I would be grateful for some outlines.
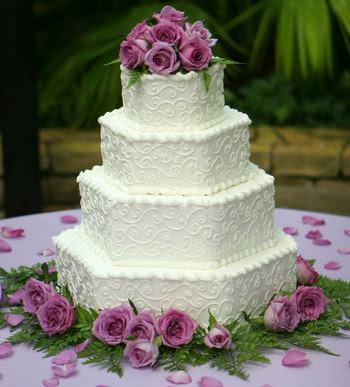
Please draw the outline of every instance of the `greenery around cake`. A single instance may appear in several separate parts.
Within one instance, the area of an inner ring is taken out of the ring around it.
[[[331,355],[337,356],[323,346],[320,341],[322,336],[347,337],[342,330],[350,330],[350,282],[318,275],[312,268],[310,261],[298,259],[311,274],[308,278],[302,276],[304,282],[294,293],[304,290],[314,292],[322,297],[316,301],[325,301],[314,320],[299,321],[299,317],[284,321],[285,325],[271,317],[268,310],[275,301],[282,300],[293,300],[290,293],[273,297],[265,313],[257,317],[250,317],[243,311],[240,318],[229,323],[219,324],[213,314],[208,310],[208,327],[199,326],[184,312],[173,310],[189,319],[193,324],[193,333],[189,342],[179,345],[175,348],[170,346],[163,333],[156,336],[151,344],[156,348],[156,355],[148,366],[161,367],[169,371],[185,370],[187,366],[198,366],[206,364],[246,380],[249,376],[245,369],[246,363],[270,363],[264,350],[273,348],[285,350],[293,346],[322,352]],[[29,343],[35,350],[44,352],[46,356],[54,356],[68,348],[76,349],[78,357],[84,358],[84,364],[95,364],[122,377],[125,359],[126,343],[137,342],[138,338],[131,335],[116,345],[108,345],[96,332],[96,322],[102,312],[87,308],[78,305],[74,306],[68,289],[57,284],[57,273],[54,267],[56,262],[52,261],[41,265],[37,264],[31,267],[22,266],[6,271],[0,268],[0,279],[3,289],[0,322],[0,327],[11,326],[11,334],[7,340],[12,344]],[[41,287],[50,287],[55,295],[66,302],[70,309],[71,317],[68,323],[57,321],[49,328],[39,320],[39,310],[49,302],[51,295],[36,312],[29,312],[24,296],[16,302],[12,296],[28,290],[28,283],[34,279]],[[219,328],[224,334],[222,342],[210,341],[210,331]],[[13,326],[9,325],[9,314],[24,317],[20,324]],[[136,316],[139,312],[130,299],[128,305],[122,305]],[[55,333],[58,324],[60,326],[59,333]],[[162,312],[164,317],[171,310]],[[313,283],[305,282],[305,278]]]

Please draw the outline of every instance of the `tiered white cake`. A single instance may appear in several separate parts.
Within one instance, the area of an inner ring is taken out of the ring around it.
[[[258,314],[278,291],[294,289],[296,248],[294,240],[275,228],[273,220],[274,202],[274,179],[249,161],[249,143],[248,128],[250,121],[246,115],[224,105],[223,86],[223,65],[217,64],[210,68],[212,79],[209,91],[205,90],[200,72],[179,73],[170,76],[144,75],[138,83],[127,88],[129,72],[122,68],[123,107],[100,118],[103,165],[81,173],[78,178],[81,193],[82,223],[54,238],[57,250],[57,265],[60,283],[68,285],[76,303],[99,309],[115,306],[130,299],[140,308],[149,308],[158,313],[171,307],[185,310],[200,323],[207,324],[209,307],[221,322],[236,318],[241,311]]]

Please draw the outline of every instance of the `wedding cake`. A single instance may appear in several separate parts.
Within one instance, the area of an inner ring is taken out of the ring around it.
[[[137,307],[151,309],[157,314],[171,307],[186,311],[201,324],[207,324],[209,309],[222,323],[235,318],[243,311],[254,316],[265,308],[272,296],[284,290],[293,290],[296,284],[295,270],[296,244],[292,238],[284,234],[274,226],[274,179],[249,161],[249,117],[225,105],[223,91],[224,61],[212,56],[211,47],[215,42],[201,22],[190,24],[181,19],[183,12],[169,11],[154,15],[159,30],[143,22],[135,27],[121,47],[121,71],[123,107],[99,117],[103,165],[80,173],[78,179],[81,195],[82,223],[54,238],[57,252],[56,261],[60,283],[68,286],[75,303],[98,309],[105,309],[132,300]],[[206,59],[207,49],[198,56],[194,49],[205,47],[203,41],[210,48],[210,59]],[[204,67],[187,64],[197,59],[204,63]]]

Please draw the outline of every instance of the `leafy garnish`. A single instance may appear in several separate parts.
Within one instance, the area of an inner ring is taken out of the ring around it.
[[[219,63],[223,65],[244,64],[230,59],[215,57],[210,61],[210,65],[214,64]]]
[[[120,58],[118,58],[102,65],[107,66],[117,64],[118,64],[122,63],[120,62]]]
[[[133,70],[129,70],[129,78],[127,86],[127,88],[129,88],[138,82],[142,76],[145,72],[143,69],[137,69]]]
[[[202,72],[201,70],[202,77],[203,75],[204,84],[206,92],[208,92],[210,87],[212,77],[208,70],[203,70]]]

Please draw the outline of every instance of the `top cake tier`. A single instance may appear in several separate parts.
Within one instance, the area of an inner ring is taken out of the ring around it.
[[[122,82],[122,94],[124,111],[126,116],[130,119],[147,126],[181,130],[211,121],[219,120],[222,116],[224,106],[223,83],[223,72],[224,66],[220,64],[214,64],[208,70],[211,76],[210,89],[206,91],[202,72],[192,72],[184,74],[179,72],[173,75],[165,76],[154,74],[144,74],[139,81],[132,86],[128,87],[130,72],[122,66],[121,78]]]

